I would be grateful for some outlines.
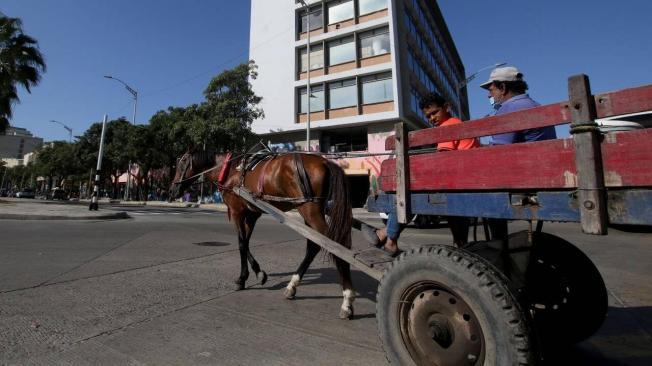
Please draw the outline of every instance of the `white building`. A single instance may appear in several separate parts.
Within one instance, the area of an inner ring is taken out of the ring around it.
[[[457,90],[465,75],[463,65],[435,0],[311,0],[309,13],[299,0],[252,0],[250,44],[250,57],[258,66],[258,78],[252,81],[255,93],[263,97],[261,105],[266,117],[253,123],[252,129],[270,143],[292,145],[298,150],[306,150],[308,58],[307,54],[308,22],[310,26],[310,151],[384,153],[384,140],[393,132],[394,122],[403,121],[412,129],[428,127],[418,106],[419,97],[430,91],[437,91],[452,102],[454,114],[468,120],[468,104],[465,89]],[[376,179],[383,155],[339,160],[362,197],[366,197],[368,190],[376,188]]]

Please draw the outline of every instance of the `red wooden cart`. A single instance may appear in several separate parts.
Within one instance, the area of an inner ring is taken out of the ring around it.
[[[591,336],[601,325],[607,312],[607,294],[602,278],[593,263],[571,243],[541,230],[543,221],[579,222],[584,233],[606,236],[609,224],[652,225],[652,129],[602,135],[594,121],[601,118],[652,110],[652,85],[592,96],[586,75],[569,78],[569,101],[446,127],[407,132],[403,124],[397,124],[396,137],[387,140],[387,150],[395,150],[396,157],[382,163],[381,188],[385,193],[367,199],[368,210],[378,212],[396,212],[402,223],[413,214],[477,217],[530,221],[530,230],[476,243],[464,249],[435,245],[408,252],[394,259],[376,250],[352,252],[241,189],[237,192],[250,202],[380,282],[377,298],[377,316],[380,337],[389,360],[396,364],[441,365],[519,365],[535,363],[548,348],[575,343]],[[441,142],[485,136],[567,123],[571,124],[572,138],[438,153],[417,148]]]

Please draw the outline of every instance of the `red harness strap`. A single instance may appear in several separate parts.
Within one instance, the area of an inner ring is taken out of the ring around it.
[[[219,173],[217,181],[218,185],[218,190],[222,192],[224,182],[226,181],[228,174],[228,173],[230,166],[232,154],[230,151],[226,156],[223,163],[222,167]]]

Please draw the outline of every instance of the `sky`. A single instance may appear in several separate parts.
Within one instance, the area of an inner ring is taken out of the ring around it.
[[[40,84],[32,89],[32,94],[19,90],[21,102],[15,105],[12,125],[25,128],[46,140],[66,140],[69,134],[62,126],[48,121],[57,120],[71,127],[74,135],[80,135],[94,122],[100,121],[105,113],[112,119],[123,116],[132,120],[133,98],[120,83],[102,76],[111,75],[124,81],[139,93],[136,123],[146,123],[153,114],[170,106],[185,106],[203,101],[202,92],[212,77],[248,59],[250,15],[250,0],[0,0],[0,10],[8,16],[22,18],[24,32],[37,39],[48,66]],[[537,1],[513,0],[491,1],[467,0],[440,0],[439,3],[468,75],[493,63],[506,62],[519,68],[530,86],[530,95],[543,105],[567,99],[567,77],[581,73],[589,75],[593,92],[599,93],[652,83],[652,23],[648,20],[652,12],[652,0],[627,0],[616,2],[601,0],[559,0]],[[490,109],[486,93],[478,86],[488,78],[490,70],[485,70],[468,85],[471,118],[483,117]],[[264,1],[295,1],[291,0],[259,0]]]

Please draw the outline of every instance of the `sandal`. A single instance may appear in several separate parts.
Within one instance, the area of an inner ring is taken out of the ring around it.
[[[374,227],[367,225],[362,225],[361,230],[362,233],[365,239],[371,244],[376,247],[381,248],[384,244],[385,241],[381,241],[377,234],[377,229]]]

